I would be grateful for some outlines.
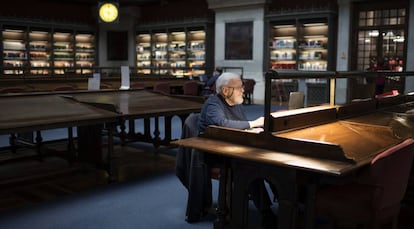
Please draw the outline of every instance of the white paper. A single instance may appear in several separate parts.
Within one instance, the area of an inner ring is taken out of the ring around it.
[[[101,74],[99,73],[93,73],[93,78],[95,79],[99,79],[100,81],[101,77]]]
[[[88,78],[88,90],[100,90],[100,78]]]
[[[130,71],[129,66],[121,66],[121,85],[120,90],[128,90],[130,87]]]

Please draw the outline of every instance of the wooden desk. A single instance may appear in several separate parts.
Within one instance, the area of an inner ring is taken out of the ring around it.
[[[248,191],[249,183],[256,179],[265,179],[277,188],[279,205],[278,228],[295,228],[298,203],[297,198],[299,184],[308,188],[305,217],[306,227],[313,228],[314,221],[314,201],[318,180],[325,175],[337,178],[349,175],[368,164],[376,154],[404,140],[395,134],[391,126],[361,123],[372,115],[385,116],[390,116],[389,109],[386,113],[382,110],[352,118],[348,120],[333,118],[313,126],[308,126],[308,122],[304,122],[305,127],[300,128],[296,126],[292,130],[285,129],[279,132],[256,134],[238,130],[215,127],[209,127],[206,132],[197,137],[178,140],[175,144],[196,149],[220,156],[222,165],[219,192],[218,222],[215,223],[215,228],[246,228],[247,223]],[[321,112],[314,112],[315,108],[309,109],[318,116],[327,117],[337,117],[330,112],[336,112],[336,107],[334,110],[324,107]],[[233,182],[232,190],[226,190],[226,182]],[[319,117],[311,117],[307,111],[306,116],[314,120],[324,120]],[[281,117],[285,120],[294,120],[291,118]],[[308,179],[302,179],[304,174]],[[300,117],[295,117],[300,120],[304,120]],[[228,176],[230,170],[232,175]],[[225,205],[230,202],[230,206]],[[229,223],[227,221],[229,213]]]
[[[21,94],[13,96],[2,96],[0,100],[0,107],[6,111],[0,113],[0,134],[11,134],[37,131],[36,144],[39,155],[42,142],[40,135],[41,130],[60,128],[69,128],[69,152],[74,155],[74,150],[72,132],[72,127],[77,127],[78,135],[78,150],[80,159],[100,165],[107,166],[108,171],[111,175],[111,157],[113,140],[112,135],[116,125],[121,124],[121,130],[125,131],[124,121],[145,118],[145,134],[135,133],[135,124],[130,121],[130,133],[121,132],[121,136],[154,143],[155,145],[164,144],[169,144],[171,140],[171,120],[174,115],[178,115],[183,121],[189,113],[201,111],[202,103],[193,101],[176,96],[167,96],[143,90],[119,91],[110,90],[106,91],[83,91],[57,94],[51,93],[41,93]],[[102,153],[102,128],[108,129],[108,154]],[[165,137],[161,141],[158,123],[158,116],[165,116]],[[150,117],[156,118],[154,137],[152,138],[150,131]]]
[[[78,103],[59,96],[60,95],[41,95],[37,96],[27,95],[28,96],[4,97],[0,98],[0,106],[3,110],[0,114],[0,134],[5,134],[59,128],[78,126],[115,121],[119,115],[115,113],[97,108],[93,106]]]
[[[177,115],[182,121],[191,113],[200,111],[204,101],[193,101],[189,99],[191,97],[181,96],[173,96],[163,95],[149,91],[143,90],[136,90],[134,91],[113,91],[94,93],[86,93],[70,94],[73,99],[80,102],[93,105],[118,112],[121,116],[121,131],[120,136],[124,143],[126,140],[151,142],[156,146],[169,144],[171,140],[171,120],[173,116]],[[144,133],[135,133],[135,129],[134,120],[144,118]],[[164,125],[165,129],[165,134],[164,139],[160,139],[159,122],[160,115],[165,117]],[[155,127],[153,132],[154,136],[153,138],[150,132],[150,118],[155,118]],[[125,133],[125,120],[129,120],[129,132]]]
[[[119,114],[92,106],[64,98],[58,95],[48,94],[50,95],[32,95],[9,96],[5,96],[0,99],[0,107],[4,110],[0,114],[0,134],[12,134],[37,131],[36,143],[37,151],[40,157],[41,152],[40,148],[42,144],[42,139],[40,133],[41,130],[60,128],[69,128],[69,136],[68,153],[70,157],[74,157],[74,151],[72,131],[72,127],[80,127],[94,125],[100,125],[103,123],[115,123],[119,117]],[[90,153],[87,151],[82,151],[82,146],[78,143],[78,148],[79,156],[85,156]],[[112,139],[109,139],[108,150],[108,158],[112,151]],[[96,145],[93,143],[89,142],[85,144]]]

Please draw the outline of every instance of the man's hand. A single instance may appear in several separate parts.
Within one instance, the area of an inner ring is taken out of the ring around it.
[[[264,125],[264,117],[259,117],[258,119],[251,121],[249,121],[250,128],[261,127]]]

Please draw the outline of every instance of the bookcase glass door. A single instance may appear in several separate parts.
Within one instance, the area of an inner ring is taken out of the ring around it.
[[[51,49],[51,40],[50,31],[39,28],[32,28],[29,32],[29,51],[30,73],[32,75],[46,75],[50,74],[50,68],[49,70],[50,65]]]
[[[197,76],[201,75],[205,75],[206,53],[205,47],[206,37],[206,32],[202,29],[204,28],[190,28],[187,32],[187,50],[188,62],[188,66],[191,70],[191,75]]]
[[[168,74],[169,74],[169,68],[167,50],[168,52],[168,35],[166,31],[164,32],[157,32],[153,34],[152,35],[152,61],[153,73],[161,75]]]
[[[53,64],[54,68],[54,74],[58,75],[67,73],[67,69],[68,70],[74,67],[74,38],[72,32],[61,31],[57,31],[53,33],[53,54],[54,60]]]
[[[137,73],[142,74],[150,74],[151,72],[151,55],[152,50],[151,41],[151,34],[148,32],[141,32],[137,34],[136,39],[136,59]]]
[[[300,39],[298,45],[298,70],[315,71],[327,71],[328,43],[328,25],[325,19],[315,19],[313,20],[307,20],[301,21],[299,29],[300,29]]]
[[[271,30],[270,50],[270,64],[271,68],[276,69],[297,69],[297,63],[296,59],[297,53],[297,30],[296,21],[288,21],[286,22],[279,22],[272,25]]]
[[[5,26],[2,32],[3,42],[3,67],[4,69],[3,74],[8,75],[20,75],[24,74],[24,68],[28,67],[28,63],[27,40],[27,29],[22,27],[9,27]]]

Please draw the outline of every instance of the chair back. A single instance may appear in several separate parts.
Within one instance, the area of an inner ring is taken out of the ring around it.
[[[20,87],[6,87],[8,88],[4,88],[0,89],[0,93],[20,93],[25,92],[25,89]]]
[[[289,100],[288,104],[288,108],[289,110],[294,109],[303,108],[304,106],[304,93],[302,92],[290,92]]]
[[[185,120],[183,126],[182,134],[181,138],[188,138],[197,136],[199,133],[198,129],[198,125],[199,113],[191,113]]]
[[[153,91],[163,94],[170,94],[170,84],[167,82],[161,82],[154,85]]]
[[[254,90],[254,87],[256,83],[257,82],[253,79],[245,79],[243,80],[244,86],[244,93],[248,94],[252,94]]]
[[[62,86],[59,86],[54,88],[53,91],[72,91],[76,90],[76,88],[72,86],[66,85]]]
[[[145,89],[145,85],[146,87],[145,83],[141,82],[135,82],[131,84],[130,87],[132,89]]]
[[[101,82],[100,87],[100,89],[111,89],[112,87],[112,85],[108,84],[102,84]]]
[[[176,175],[184,186],[187,188],[189,187],[190,172],[191,170],[192,150],[191,148],[187,148],[180,146],[178,149],[176,156]],[[182,139],[187,138],[194,137],[198,135],[198,121],[199,113],[191,113],[185,120],[183,124],[181,137]]]
[[[358,183],[368,184],[379,187],[374,195],[376,199],[373,203],[375,209],[382,209],[400,203],[404,197],[411,170],[414,153],[414,139],[410,138],[397,145],[390,148],[377,155],[371,162],[371,165],[365,174],[361,174]]]
[[[183,84],[183,94],[186,95],[197,96],[198,94],[198,83],[195,81],[188,81]]]

